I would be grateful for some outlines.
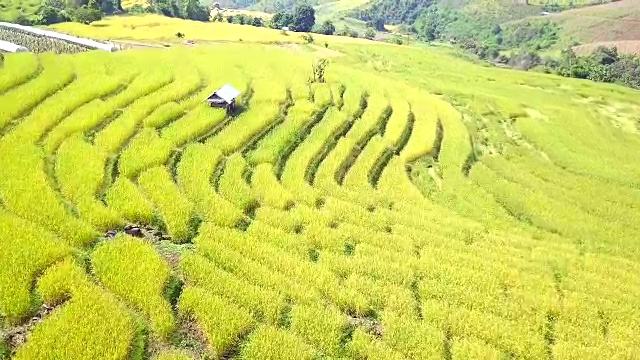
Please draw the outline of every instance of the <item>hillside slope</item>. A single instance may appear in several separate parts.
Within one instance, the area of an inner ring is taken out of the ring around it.
[[[548,17],[561,25],[561,36],[566,39],[572,39],[583,45],[579,49],[593,48],[602,45],[616,45],[623,52],[640,54],[640,0],[622,0],[607,4],[571,10],[552,15]]]
[[[25,16],[29,16],[35,13],[39,8],[41,4],[41,0],[0,0],[0,21],[13,21],[21,14]]]
[[[397,46],[346,38],[319,37],[328,47],[298,44],[299,38],[273,30],[228,24],[207,24],[150,16],[109,18],[91,25],[63,24],[54,27],[82,36],[164,43],[169,47],[62,55],[8,54],[0,71],[0,248],[0,357],[19,359],[180,359],[225,358],[255,360],[330,359],[631,359],[640,352],[640,242],[640,140],[640,92],[621,87],[479,65],[448,48]],[[227,82],[241,91],[233,111],[210,107],[203,99]],[[195,44],[181,45],[174,32],[183,31]]]

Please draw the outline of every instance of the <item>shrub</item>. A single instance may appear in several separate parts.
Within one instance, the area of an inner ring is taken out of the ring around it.
[[[131,14],[141,14],[146,12],[146,9],[140,4],[136,4],[129,8],[128,11]]]
[[[312,35],[309,33],[305,34],[304,33],[301,37],[307,44],[311,44],[314,43],[314,39]]]
[[[70,19],[64,10],[58,9],[50,6],[46,6],[41,8],[39,12],[38,17],[36,23],[44,25],[49,25],[69,21]]]
[[[261,18],[259,17],[254,17],[252,21],[252,26],[258,27],[262,27],[263,26],[263,22]]]
[[[372,28],[368,28],[365,33],[365,38],[369,40],[373,40],[375,37],[376,33],[374,29]]]
[[[89,7],[85,5],[72,11],[71,13],[71,17],[73,21],[89,25],[93,22],[101,20],[103,15],[99,10]]]
[[[299,6],[294,9],[293,18],[293,26],[295,31],[304,32],[310,32],[315,24],[315,11],[311,5],[304,4]]]
[[[336,30],[334,25],[331,21],[327,20],[320,26],[319,32],[325,35],[332,35],[334,34]]]

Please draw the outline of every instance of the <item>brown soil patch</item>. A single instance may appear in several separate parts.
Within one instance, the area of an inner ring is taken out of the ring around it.
[[[359,327],[368,333],[378,338],[382,337],[383,331],[384,330],[382,324],[378,320],[370,318],[357,316],[349,316],[348,320],[351,325]]]
[[[583,54],[587,54],[592,52],[596,50],[599,46],[611,47],[616,46],[620,54],[636,54],[640,55],[640,40],[624,40],[622,41],[607,41],[597,42],[576,46],[572,49],[578,53]],[[640,27],[640,23],[638,26]]]
[[[4,329],[0,333],[2,342],[6,344],[12,352],[24,343],[26,342],[29,333],[33,327],[42,321],[44,317],[53,311],[54,307],[44,304],[43,304],[37,313],[27,321],[25,323]]]
[[[640,10],[640,0],[623,0],[611,2],[604,4],[591,6],[568,10],[562,13],[561,15],[589,15],[596,14],[600,13],[605,15],[615,10],[624,10],[628,9],[635,10]],[[640,16],[635,18],[640,21]]]
[[[177,330],[174,339],[176,346],[190,354],[196,359],[205,359],[211,352],[208,343],[204,334],[193,319],[189,317],[180,317]]]

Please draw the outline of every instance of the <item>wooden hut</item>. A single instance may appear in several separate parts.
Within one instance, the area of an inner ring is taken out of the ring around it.
[[[240,93],[240,91],[236,89],[230,84],[226,84],[221,87],[209,95],[205,100],[205,101],[209,103],[211,107],[225,108],[229,113],[235,109],[235,101],[237,97]]]

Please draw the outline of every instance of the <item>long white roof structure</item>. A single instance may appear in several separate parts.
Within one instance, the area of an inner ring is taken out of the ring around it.
[[[28,49],[22,46],[9,42],[2,40],[0,40],[0,50],[7,52],[13,52],[11,53],[20,52],[25,52],[29,51]]]
[[[38,28],[11,23],[4,22],[0,22],[0,27],[16,29],[27,33],[54,38],[89,47],[91,48],[103,50],[111,52],[119,49],[116,45],[112,43],[100,42],[90,39],[77,37],[75,36],[64,34],[53,31],[40,29]]]

